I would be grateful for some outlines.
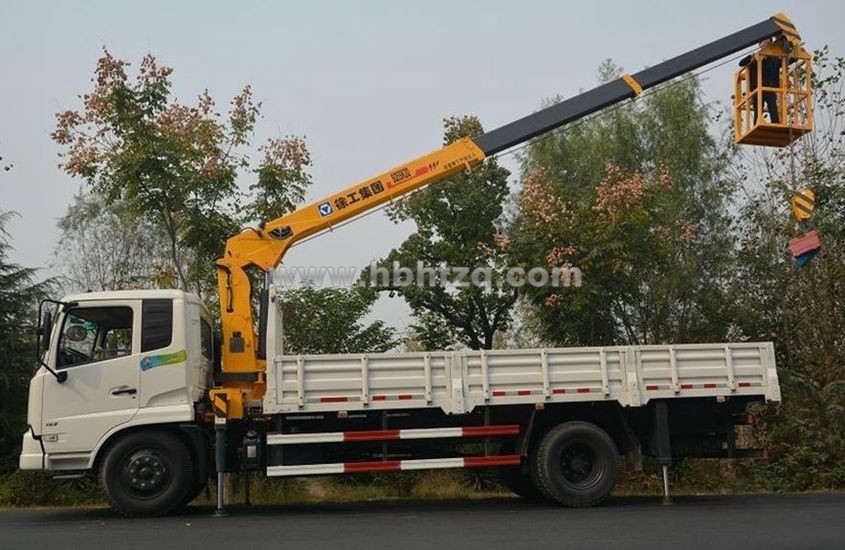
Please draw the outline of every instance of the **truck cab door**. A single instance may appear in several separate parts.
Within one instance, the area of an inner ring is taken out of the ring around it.
[[[59,321],[59,329],[48,361],[58,371],[65,371],[68,379],[60,384],[53,376],[43,372],[42,439],[45,450],[56,467],[62,468],[62,453],[90,453],[105,434],[115,427],[131,420],[139,409],[140,379],[141,300],[120,300],[83,303],[68,309]],[[82,455],[78,459],[68,456],[67,468],[77,468],[73,460],[82,460]]]

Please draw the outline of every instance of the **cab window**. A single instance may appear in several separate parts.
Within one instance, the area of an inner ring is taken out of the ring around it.
[[[130,307],[86,307],[84,308],[72,308],[66,314],[64,318],[58,346],[57,367],[62,368],[112,359],[132,354],[133,324],[133,313]]]

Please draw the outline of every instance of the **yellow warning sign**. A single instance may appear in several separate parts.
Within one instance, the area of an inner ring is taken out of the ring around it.
[[[815,207],[815,193],[810,189],[798,189],[792,196],[790,200],[793,212],[796,218],[801,221],[809,219]]]

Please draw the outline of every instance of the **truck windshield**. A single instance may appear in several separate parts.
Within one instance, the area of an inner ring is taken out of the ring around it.
[[[87,307],[70,309],[65,316],[60,337],[57,367],[62,368],[81,364],[101,361],[132,354],[132,309],[127,307]]]

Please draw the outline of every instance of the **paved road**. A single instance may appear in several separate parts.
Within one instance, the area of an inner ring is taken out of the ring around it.
[[[601,507],[583,510],[562,509],[513,499],[471,501],[383,502],[354,504],[281,506],[232,509],[230,518],[212,519],[208,508],[193,508],[181,516],[142,520],[124,520],[103,509],[0,510],[0,547],[7,549],[129,549],[198,548],[210,549],[309,548],[355,550],[409,549],[444,550],[449,548],[494,550],[508,548],[526,549],[599,548],[702,548],[724,550],[732,548],[845,548],[845,494],[678,497],[671,506],[663,506],[657,498],[618,498]]]

